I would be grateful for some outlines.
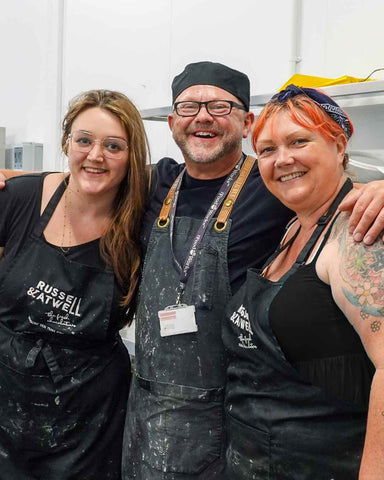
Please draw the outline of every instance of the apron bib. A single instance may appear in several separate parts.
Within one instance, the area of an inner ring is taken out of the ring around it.
[[[231,227],[230,213],[255,161],[254,158],[243,155],[232,171],[223,182],[204,219],[176,218],[176,205],[185,169],[173,183],[152,230],[145,259],[136,320],[136,374],[129,401],[123,459],[123,474],[126,479],[171,479],[222,480],[225,439],[223,413],[223,394],[225,381],[226,355],[221,339],[221,323],[230,293],[227,252],[229,231]],[[169,324],[160,328],[158,315],[167,318],[179,315],[178,308],[183,312],[194,310],[195,314],[182,325],[173,319],[173,328],[184,333],[162,336]]]
[[[359,468],[365,433],[367,412],[364,408],[329,395],[320,388],[307,382],[286,359],[273,333],[268,320],[268,313],[271,302],[282,286],[282,282],[273,283],[259,275],[257,271],[249,271],[245,285],[231,301],[229,308],[230,315],[223,332],[224,341],[230,350],[230,361],[226,402],[228,442],[226,464],[226,478],[240,480],[252,478],[259,480],[356,480]]]
[[[43,232],[66,187],[63,181],[56,191],[39,220],[32,234],[5,271],[0,273],[0,415],[1,421],[0,444],[9,446],[15,470],[22,458],[28,466],[28,471],[51,479],[120,479],[120,454],[122,434],[124,407],[128,391],[129,360],[118,336],[107,338],[114,286],[113,272],[109,266],[104,269],[85,265],[69,260],[58,250],[44,241]],[[105,447],[115,446],[118,452],[108,453],[101,463],[100,456]]]
[[[125,447],[123,452],[125,478],[154,479],[220,479],[224,440],[223,423],[223,393],[225,377],[226,358],[220,335],[225,306],[230,296],[230,290],[227,266],[227,247],[229,228],[219,233],[214,230],[212,221],[198,255],[194,271],[186,286],[184,302],[189,305],[195,305],[198,332],[161,337],[157,309],[174,304],[179,283],[179,272],[173,267],[168,228],[160,228],[154,224],[145,260],[143,277],[152,281],[142,283],[136,322],[136,378],[133,384],[128,409]],[[173,248],[177,258],[185,258],[190,240],[196,232],[202,221],[185,218],[176,218]],[[135,408],[134,413],[130,414],[131,408]]]
[[[357,478],[364,441],[367,412],[365,408],[332,396],[307,381],[286,359],[271,328],[269,321],[269,307],[287,278],[305,263],[318,237],[313,237],[304,249],[302,257],[280,281],[273,282],[259,275],[258,271],[252,269],[248,271],[246,282],[229,303],[227,320],[224,325],[223,340],[230,352],[226,403],[228,442],[226,458],[226,478],[240,480],[254,478],[258,480],[352,480]],[[313,262],[317,260],[319,249]]]

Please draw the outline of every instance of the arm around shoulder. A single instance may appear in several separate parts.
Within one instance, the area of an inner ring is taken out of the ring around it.
[[[9,179],[10,178],[16,177],[20,175],[25,175],[29,173],[34,173],[32,172],[26,172],[19,170],[9,170],[5,168],[1,169],[0,170],[0,190],[2,190],[5,186],[5,181]]]
[[[34,173],[33,172],[29,172],[17,170],[1,169],[0,170],[0,189],[3,189],[5,186],[5,181],[10,178],[12,178],[16,176],[22,175],[30,173]]]
[[[354,184],[354,190],[348,194],[339,207],[340,210],[351,212],[349,223],[349,229],[356,241],[362,241],[368,245],[372,244],[379,235],[384,240],[383,235],[379,233],[384,229],[384,180],[377,180],[364,184]]]

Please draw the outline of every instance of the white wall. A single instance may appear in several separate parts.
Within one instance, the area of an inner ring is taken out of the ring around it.
[[[0,43],[1,47],[0,88],[0,126],[6,127],[7,143],[12,144],[31,141],[44,143],[45,153],[49,155],[45,160],[46,164],[54,168],[58,150],[57,137],[59,107],[61,100],[58,95],[58,83],[61,79],[58,50],[59,46],[59,18],[60,0],[0,0]]]
[[[142,109],[165,106],[171,103],[170,83],[174,75],[180,72],[186,63],[206,59],[222,62],[246,72],[251,77],[251,94],[273,92],[289,78],[296,67],[295,57],[302,57],[296,71],[302,73],[334,77],[346,74],[364,78],[373,69],[384,65],[382,50],[384,31],[380,23],[384,16],[384,1],[378,0],[206,0],[0,0],[0,40],[3,48],[0,81],[0,126],[6,126],[8,143],[33,141],[45,143],[44,169],[60,168],[59,133],[60,120],[70,98],[81,91],[93,88],[109,88],[123,91]],[[166,154],[181,159],[165,123],[146,122],[154,162]],[[295,15],[297,11],[302,14],[296,23]]]
[[[360,78],[366,78],[375,68],[384,67],[384,30],[383,26],[384,14],[384,0],[320,0],[303,0],[303,25],[301,39],[303,60],[299,65],[300,73],[336,78],[346,74]],[[383,72],[375,74],[376,79],[384,79]]]
[[[171,104],[170,85],[173,77],[188,63],[207,59],[222,62],[248,73],[252,81],[253,88],[265,89],[269,86],[277,87],[276,79],[281,82],[290,72],[290,41],[292,34],[292,0],[274,0],[267,3],[260,0],[237,0],[235,10],[233,0],[114,0],[107,2],[103,0],[66,0],[64,69],[63,80],[65,100],[82,90],[92,88],[111,88],[123,91],[142,109],[164,106]],[[172,140],[166,123],[145,122],[150,141],[153,161],[157,161],[161,156],[168,155],[181,159],[181,155]],[[269,18],[273,18],[277,33],[270,39]],[[83,18],[89,19],[86,26]]]

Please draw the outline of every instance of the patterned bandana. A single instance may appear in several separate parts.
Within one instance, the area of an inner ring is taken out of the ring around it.
[[[326,111],[327,114],[337,123],[338,123],[345,133],[348,140],[352,134],[352,128],[349,120],[346,114],[337,103],[325,94],[315,89],[300,87],[290,84],[283,90],[272,97],[270,102],[284,103],[289,99],[301,94],[303,94],[311,99],[319,106]]]

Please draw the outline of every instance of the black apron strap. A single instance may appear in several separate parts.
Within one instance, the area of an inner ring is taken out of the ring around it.
[[[300,253],[295,262],[294,266],[300,266],[306,263],[308,259],[313,247],[335,213],[338,207],[342,200],[353,187],[352,181],[348,178],[334,200],[329,209],[323,216],[319,218],[316,229],[314,231],[311,237]]]
[[[51,346],[42,339],[38,339],[36,343],[31,349],[28,354],[25,361],[25,366],[28,368],[32,368],[35,364],[37,358],[41,351],[43,356],[51,375],[51,377],[54,383],[57,383],[63,379],[63,376],[59,365],[56,359]]]
[[[308,259],[313,247],[335,213],[342,200],[353,187],[352,181],[348,178],[345,182],[332,203],[328,211],[322,216],[319,219],[316,227],[310,238],[300,253],[290,271],[292,273],[292,269],[296,269],[300,266],[306,263]],[[283,245],[279,245],[275,251],[267,260],[262,268],[262,272],[274,261],[277,256],[293,243],[299,232],[301,227],[300,226],[291,239]],[[291,226],[292,222],[288,225]]]
[[[40,238],[42,234],[51,217],[59,202],[68,185],[69,180],[69,176],[62,181],[50,199],[41,216],[34,230],[33,235]]]
[[[283,241],[289,228],[291,227],[294,222],[290,221],[286,228],[286,232],[278,247],[276,249],[265,262],[263,268],[260,270],[262,271],[270,265],[278,255],[288,248],[294,241],[298,235],[301,229],[300,225],[297,230],[294,234],[286,243],[282,244]],[[293,219],[296,221],[297,219],[298,218]]]
[[[321,244],[317,250],[316,253],[311,261],[312,262],[316,263],[319,256],[322,250],[326,244],[329,238],[333,227],[337,219],[341,213],[342,212],[339,212],[332,221],[322,240]]]

